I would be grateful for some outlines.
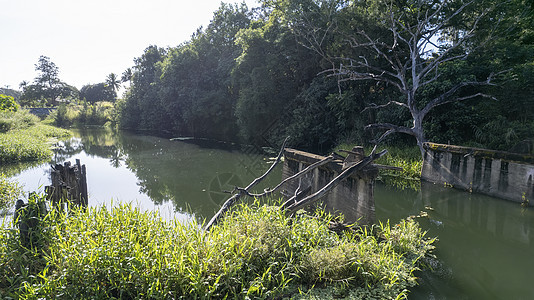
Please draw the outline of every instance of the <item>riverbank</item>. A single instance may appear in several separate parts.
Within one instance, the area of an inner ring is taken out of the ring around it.
[[[43,160],[51,157],[53,153],[52,148],[54,143],[59,139],[67,138],[71,135],[68,130],[62,129],[47,125],[41,123],[38,117],[32,115],[23,109],[16,112],[0,112],[0,163],[6,163]]]
[[[434,239],[428,239],[414,221],[402,221],[393,227],[388,224],[341,233],[328,230],[330,218],[319,211],[314,217],[299,215],[295,218],[286,217],[277,207],[256,203],[251,205],[241,205],[224,219],[222,223],[205,233],[195,221],[187,223],[175,221],[165,222],[154,212],[143,212],[129,205],[115,205],[111,208],[90,208],[85,212],[80,211],[68,217],[54,212],[44,217],[35,232],[32,247],[24,248],[16,231],[3,229],[0,233],[0,296],[26,299],[41,298],[45,299],[82,297],[93,298],[142,298],[173,299],[184,297],[191,298],[273,298],[280,297],[333,299],[346,297],[352,299],[374,297],[382,299],[393,299],[407,295],[407,289],[416,284],[415,272],[433,248]]]

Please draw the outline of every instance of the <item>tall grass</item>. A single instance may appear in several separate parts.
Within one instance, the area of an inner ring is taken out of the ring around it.
[[[4,112],[0,113],[0,163],[8,162],[31,161],[39,160],[47,158],[52,155],[51,147],[55,139],[67,137],[71,135],[68,131],[39,123],[38,117],[30,114],[24,110],[20,110],[16,112]]]
[[[52,146],[56,139],[69,137],[71,135],[68,131],[50,126],[41,124],[34,125],[36,126],[25,129],[12,130],[6,133],[0,133],[0,162],[8,162],[31,161],[45,159],[52,156]]]
[[[430,253],[433,241],[426,238],[420,228],[411,220],[391,228],[388,224],[340,234],[328,230],[329,217],[318,211],[315,218],[300,215],[291,219],[276,207],[256,204],[238,207],[209,232],[202,231],[200,224],[193,221],[187,223],[165,222],[153,212],[142,212],[137,208],[123,204],[112,208],[100,207],[76,212],[68,217],[54,211],[43,219],[38,236],[44,240],[41,247],[23,247],[15,231],[7,229],[0,231],[0,296],[27,299],[117,298],[126,299],[220,299],[275,298],[283,295],[299,297],[319,292],[330,297],[338,297],[341,289],[348,296],[375,295],[383,300],[406,296],[406,289],[417,283],[413,273],[418,269],[418,259]],[[318,289],[313,287],[336,287],[328,289]]]
[[[39,118],[36,116],[31,114],[26,110],[19,110],[15,112],[9,111],[0,111],[0,133],[4,133],[12,130],[21,129],[25,129],[31,127],[39,122]]]
[[[17,182],[9,180],[5,174],[0,173],[0,211],[14,205],[16,199],[22,195],[22,188]]]

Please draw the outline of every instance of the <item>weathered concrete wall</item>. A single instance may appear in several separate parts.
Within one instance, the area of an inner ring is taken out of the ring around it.
[[[343,181],[326,196],[323,198],[322,202],[327,211],[333,213],[342,213],[345,217],[345,223],[371,224],[375,222],[374,185],[375,179],[378,174],[378,169],[371,165],[359,172],[355,172],[352,176]],[[337,160],[316,169],[302,178],[301,186],[306,186],[311,185],[311,189],[310,194],[317,191],[342,172],[343,164],[342,160]],[[292,149],[286,149],[284,155],[283,176],[283,180],[297,173],[308,166],[325,158],[321,156]],[[293,195],[300,184],[297,179],[296,181],[286,184],[283,188],[288,194]]]
[[[422,179],[436,183],[451,185],[457,188],[489,195],[522,203],[524,197],[530,201],[530,205],[534,205],[534,156],[475,148],[463,147],[430,143],[424,143],[425,150],[422,174]]]

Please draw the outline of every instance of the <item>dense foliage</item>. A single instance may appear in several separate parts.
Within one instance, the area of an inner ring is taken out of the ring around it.
[[[16,102],[12,96],[8,96],[6,95],[0,94],[0,112],[7,111],[16,112],[19,108],[20,107]]]
[[[163,49],[151,45],[136,61],[130,72],[123,74],[124,80],[131,80],[131,85],[124,100],[119,103],[120,125],[124,128],[172,131],[185,135],[234,140],[240,138],[263,145],[276,144],[287,135],[291,135],[293,146],[324,152],[340,142],[366,144],[377,132],[363,130],[370,123],[387,123],[405,127],[414,121],[408,111],[392,105],[379,110],[364,109],[372,104],[380,106],[393,100],[402,102],[404,96],[391,84],[379,81],[344,79],[339,76],[327,76],[322,72],[333,67],[334,57],[370,57],[371,50],[351,47],[347,42],[362,27],[366,33],[388,42],[391,31],[384,25],[388,18],[385,14],[386,8],[398,14],[401,25],[420,20],[421,10],[433,6],[434,1],[395,1],[395,7],[384,7],[381,1],[320,0],[316,1],[279,0],[262,2],[260,8],[250,10],[246,7],[223,4],[205,29],[199,29],[189,41],[176,47]],[[448,22],[441,32],[438,51],[446,51],[460,38],[463,43],[448,54],[436,69],[439,79],[417,90],[418,110],[440,95],[451,90],[457,91],[449,96],[466,100],[438,106],[423,117],[424,137],[435,142],[473,145],[508,150],[517,144],[532,139],[534,119],[534,57],[532,24],[534,17],[531,6],[525,0],[513,0],[504,5],[497,1],[485,0],[465,7],[456,15],[461,1],[452,1],[427,25],[437,24],[445,18]],[[391,135],[389,141],[414,144],[413,138],[401,135]],[[387,70],[387,62],[376,56],[368,63]],[[491,73],[499,73],[490,86],[482,84]],[[432,55],[417,57],[424,63],[432,63]],[[486,98],[468,96],[482,94],[494,97],[497,101]],[[316,43],[322,47],[312,47],[311,38]],[[405,49],[395,49],[400,57]],[[462,33],[468,33],[469,39],[462,39]],[[462,82],[478,83],[463,86]],[[460,83],[461,89],[454,89]]]
[[[111,208],[101,207],[76,212],[67,217],[54,211],[43,217],[39,197],[30,198],[29,208],[21,213],[19,218],[23,223],[30,216],[37,219],[27,236],[20,237],[16,229],[0,228],[0,295],[24,299],[118,298],[127,299],[214,299],[275,298],[282,295],[298,295],[315,286],[336,287],[321,291],[323,298],[343,297],[367,299],[372,296],[382,299],[397,299],[406,295],[408,288],[416,284],[415,272],[432,249],[434,240],[427,238],[415,221],[403,221],[394,227],[388,224],[339,233],[327,229],[330,219],[319,211],[315,219],[301,214],[296,219],[287,217],[278,207],[255,204],[238,206],[221,224],[204,233],[197,223],[164,222],[155,213],[143,212],[128,205],[121,205]],[[315,288],[309,294],[318,293]]]
[[[116,93],[115,90],[105,83],[99,83],[97,84],[93,84],[85,85],[80,89],[79,94],[79,98],[83,100],[88,102],[93,103],[100,101],[114,101],[116,97]]]

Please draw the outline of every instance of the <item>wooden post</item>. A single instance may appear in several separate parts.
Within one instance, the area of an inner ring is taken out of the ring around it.
[[[58,164],[52,166],[51,177],[51,186],[47,186],[45,190],[47,194],[47,199],[51,201],[53,207],[62,209],[61,208],[62,203],[69,203],[86,208],[88,204],[88,198],[86,176],[86,170],[85,165],[81,165],[80,161],[78,158],[75,165],[73,165],[69,162],[65,162],[64,165]]]

